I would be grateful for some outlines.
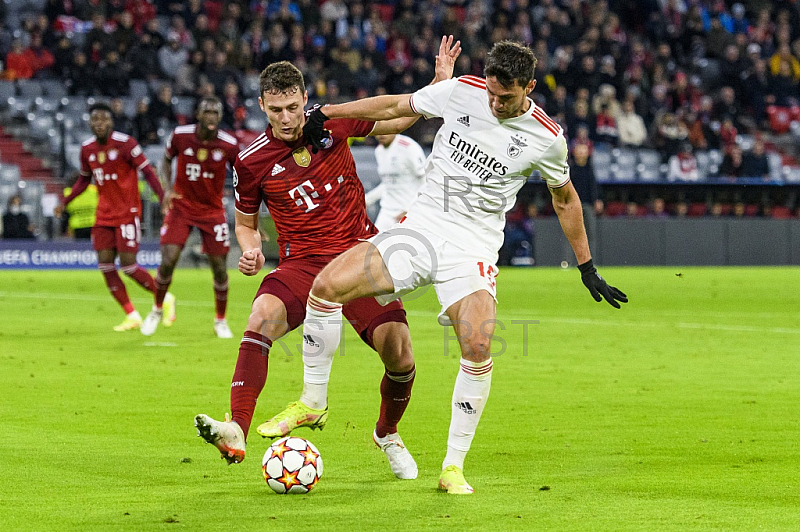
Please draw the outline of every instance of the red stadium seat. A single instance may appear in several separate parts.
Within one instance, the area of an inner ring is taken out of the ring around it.
[[[688,216],[693,217],[701,217],[706,215],[707,211],[707,204],[700,202],[690,203],[687,213]]]
[[[394,5],[384,4],[379,4],[375,7],[377,7],[380,17],[383,21],[387,23],[391,23],[394,15]]]
[[[792,119],[792,117],[790,109],[786,107],[781,107],[772,105],[767,107],[767,112],[771,130],[776,134],[783,134],[789,132]]]
[[[604,211],[605,216],[613,217],[614,216],[620,216],[626,213],[626,203],[621,201],[611,201],[606,204]]]
[[[745,208],[744,216],[753,217],[758,215],[760,210],[760,208],[758,204],[747,204]]]
[[[792,212],[788,207],[784,206],[773,206],[771,215],[773,219],[787,219],[792,218]]]

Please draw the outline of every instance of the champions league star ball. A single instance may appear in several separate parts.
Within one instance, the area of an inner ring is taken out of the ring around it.
[[[315,446],[303,438],[288,436],[274,442],[265,453],[262,463],[262,469],[265,480],[271,489],[277,493],[282,494],[290,493],[297,494],[306,493],[314,488],[322,474],[323,468],[323,463],[319,453]]]

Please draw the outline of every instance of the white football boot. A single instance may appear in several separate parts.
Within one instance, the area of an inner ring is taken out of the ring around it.
[[[242,430],[238,423],[230,420],[229,414],[225,414],[225,420],[221,422],[215,420],[204,414],[200,414],[195,417],[194,425],[197,429],[198,436],[202,437],[206,442],[215,446],[220,452],[222,456],[229,464],[242,462],[245,457],[245,438]]]
[[[373,439],[375,443],[385,454],[389,462],[392,472],[400,479],[416,479],[418,474],[418,469],[416,463],[404,444],[398,433],[388,434],[384,438],[379,438],[375,432],[373,432]]]
[[[153,307],[153,309],[145,318],[140,327],[140,332],[145,336],[152,336],[156,331],[159,324],[162,320],[163,316],[163,310],[159,310]]]
[[[225,319],[215,319],[214,324],[214,329],[215,333],[218,338],[229,339],[234,337]]]

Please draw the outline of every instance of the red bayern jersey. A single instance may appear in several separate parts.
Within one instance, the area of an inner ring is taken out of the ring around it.
[[[134,138],[114,130],[104,144],[100,144],[95,136],[83,143],[80,155],[82,176],[91,176],[98,188],[99,198],[95,224],[99,226],[114,226],[124,223],[129,223],[132,215],[141,216],[141,204],[138,183],[138,171],[150,163]]]
[[[277,229],[280,258],[338,254],[352,247],[360,239],[376,233],[366,214],[364,189],[357,175],[354,161],[347,142],[347,137],[364,137],[372,131],[375,122],[346,119],[326,121],[326,128],[331,131],[333,143],[330,148],[311,153],[303,138],[290,145],[274,137],[270,127],[239,154],[234,167],[234,181],[236,209],[243,214],[258,214],[262,200],[269,210]]]
[[[183,198],[173,200],[173,207],[181,213],[193,218],[205,218],[217,216],[223,209],[222,199],[227,165],[233,166],[238,152],[238,142],[233,136],[219,129],[215,138],[201,141],[197,136],[197,124],[176,127],[167,141],[165,154],[170,160],[177,157],[177,164],[173,190]]]

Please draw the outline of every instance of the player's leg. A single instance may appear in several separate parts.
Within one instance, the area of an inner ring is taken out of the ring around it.
[[[179,259],[182,249],[182,245],[172,244],[161,244],[161,261],[154,280],[154,303],[150,312],[145,318],[141,328],[142,335],[148,336],[153,335],[161,322],[166,326],[171,326],[175,319],[175,297],[168,290],[172,280],[172,275]]]
[[[228,290],[227,255],[208,255],[209,259],[214,281],[215,313],[214,330],[218,338],[233,338],[232,334],[226,320],[226,314]]]
[[[150,273],[139,265],[136,260],[139,244],[141,237],[141,230],[138,216],[134,216],[131,223],[120,225],[116,233],[117,241],[117,248],[119,255],[121,268],[123,272],[146,290],[150,292],[155,292],[155,283]]]
[[[385,366],[385,370],[380,386],[381,401],[379,418],[372,437],[376,444],[386,455],[393,473],[400,479],[413,479],[417,477],[417,466],[399,434],[397,427],[409,403],[415,375],[415,367],[409,331],[404,312],[399,302],[392,302],[386,310],[383,314],[379,315],[360,336],[378,352]],[[377,306],[374,298],[364,298],[351,302],[351,304],[363,302]]]
[[[229,464],[241,462],[245,456],[246,441],[258,397],[265,386],[268,370],[268,357],[273,341],[282,336],[289,330],[286,307],[280,297],[268,292],[269,288],[263,283],[253,303],[245,332],[241,341],[235,370],[232,378],[230,400],[232,416],[225,416],[224,421],[217,421],[204,414],[200,414],[195,417],[195,425],[198,430],[198,435],[216,447]]]
[[[446,312],[453,325],[462,355],[451,402],[451,417],[446,456],[443,462],[443,470],[440,480],[440,488],[455,494],[469,494],[473,491],[462,475],[464,460],[469,449],[491,388],[492,362],[490,355],[491,339],[495,327],[496,303],[492,293],[486,290],[479,290],[468,295],[448,307]]]
[[[112,295],[122,308],[126,315],[125,320],[119,325],[115,326],[114,330],[120,332],[137,329],[142,323],[141,317],[135,309],[128,296],[126,288],[119,275],[115,264],[116,254],[116,239],[115,234],[116,228],[96,226],[92,228],[92,244],[98,255],[98,268],[103,275],[108,289]]]
[[[303,334],[304,387],[301,402],[314,409],[321,409],[327,407],[327,386],[332,365],[332,360],[340,341],[342,322],[342,308],[343,304],[361,297],[394,292],[394,285],[377,248],[371,242],[362,242],[335,258],[316,276],[308,298]]]
[[[120,265],[123,272],[150,293],[155,291],[155,282],[151,274],[145,269],[139,265],[136,259],[136,252],[125,251],[119,253]]]

